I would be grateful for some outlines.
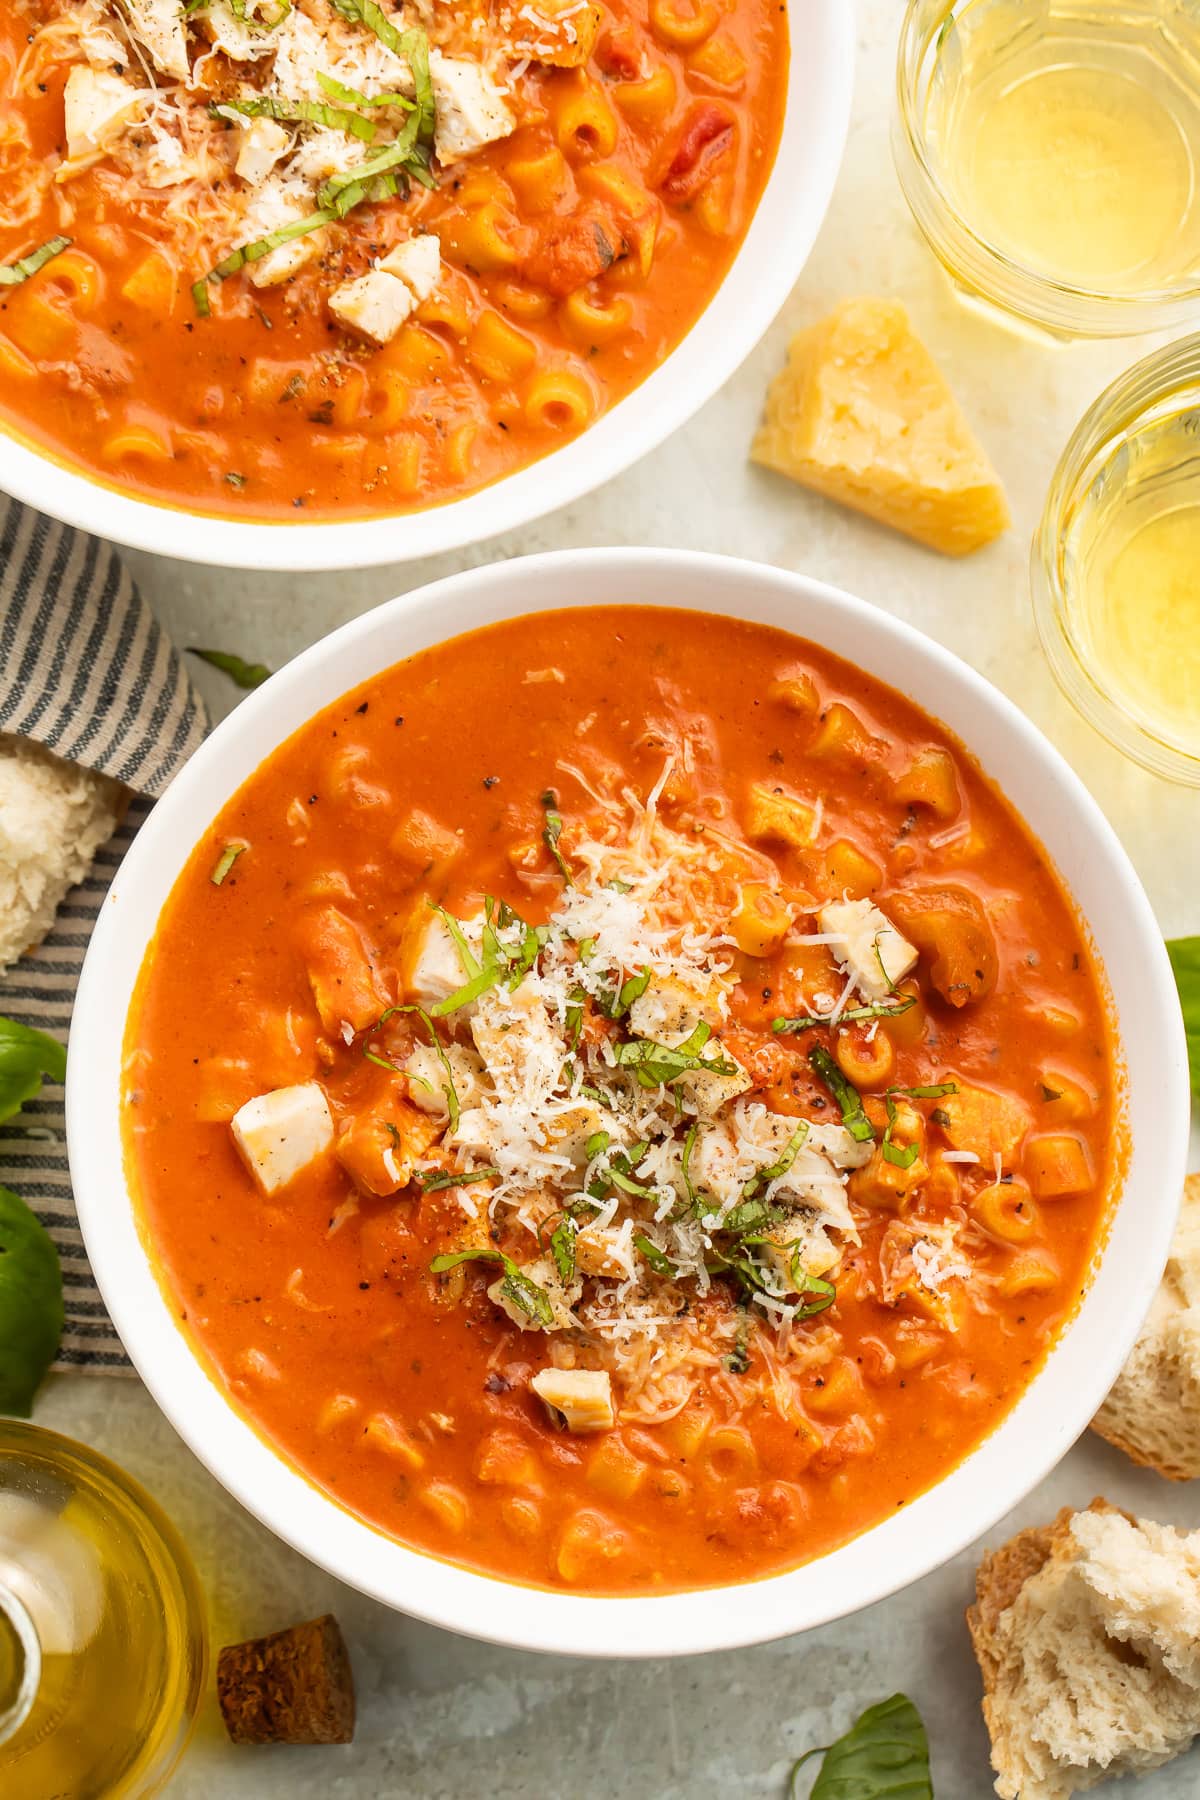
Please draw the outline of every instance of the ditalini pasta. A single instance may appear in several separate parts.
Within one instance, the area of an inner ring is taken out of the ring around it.
[[[598,4],[583,0],[172,0],[10,0],[0,21],[0,423],[124,489],[205,511],[246,518],[359,516],[450,500],[531,462],[586,426],[659,364],[709,302],[742,238],[770,170],[781,129],[788,59],[786,11],[770,0]]]
[[[519,619],[416,655],[330,706],[266,761],[207,832],[165,907],[128,1022],[124,1126],[130,1179],[163,1283],[199,1353],[257,1428],[331,1495],[406,1542],[523,1581],[589,1590],[658,1592],[757,1576],[797,1564],[890,1515],[955,1466],[1018,1399],[1081,1297],[1124,1161],[1120,1090],[1102,972],[1041,848],[958,742],[901,697],[814,646],[745,622],[626,606]],[[544,407],[564,405],[563,375],[539,371]]]

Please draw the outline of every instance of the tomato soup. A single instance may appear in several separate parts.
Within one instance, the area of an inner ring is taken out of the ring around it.
[[[1002,1418],[1034,1377],[1084,1291],[1121,1169],[1120,1083],[1103,982],[1084,929],[1038,843],[959,741],[897,693],[814,645],[762,626],[686,612],[600,607],[514,620],[415,655],[331,705],[268,758],[207,831],[166,903],[128,1021],[124,1127],[128,1167],[146,1238],[181,1325],[222,1390],[272,1445],[338,1502],[408,1545],[517,1581],[589,1592],[666,1592],[763,1576],[819,1555],[894,1513],[950,1471]]]
[[[475,0],[397,8],[391,0],[211,0],[184,13],[172,0],[10,0],[0,26],[0,421],[68,462],[137,495],[242,519],[371,516],[449,501],[530,463],[579,432],[661,363],[711,300],[741,242],[770,172],[782,127],[789,55],[786,9],[771,0],[547,0],[539,7]]]

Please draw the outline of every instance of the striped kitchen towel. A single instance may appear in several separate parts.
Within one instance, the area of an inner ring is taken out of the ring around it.
[[[131,839],[175,771],[201,741],[208,726],[204,708],[175,651],[112,548],[0,495],[0,732],[32,737],[57,755],[116,778],[133,791],[126,817],[82,884],[69,894],[42,946],[0,977],[0,1012],[65,1041],[80,967],[102,900]],[[77,1224],[68,1171],[62,1089],[47,1085],[15,1118],[0,1126],[0,1183],[21,1195],[45,1223],[59,1249],[64,1273],[66,1325],[57,1366],[120,1370],[129,1366],[96,1289]]]

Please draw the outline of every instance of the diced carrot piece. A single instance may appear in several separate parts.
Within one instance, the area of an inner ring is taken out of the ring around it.
[[[904,804],[926,806],[941,818],[948,819],[956,816],[961,807],[955,763],[949,752],[939,747],[930,746],[918,752],[909,767],[897,780],[894,787],[895,797]]]
[[[1031,1190],[1039,1198],[1055,1198],[1083,1192],[1093,1186],[1094,1178],[1086,1145],[1077,1137],[1067,1134],[1049,1134],[1032,1138],[1026,1150],[1025,1165]]]

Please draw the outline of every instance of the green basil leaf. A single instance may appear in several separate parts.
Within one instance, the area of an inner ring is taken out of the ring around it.
[[[41,1089],[43,1077],[60,1086],[65,1079],[66,1052],[63,1046],[46,1034],[13,1020],[0,1017],[0,1123],[12,1116]]]
[[[548,1244],[560,1279],[565,1285],[573,1281],[576,1271],[576,1240],[579,1228],[575,1219],[568,1214],[564,1214],[552,1233]]]
[[[545,823],[542,836],[545,844],[559,870],[565,884],[569,887],[574,885],[572,875],[559,847],[559,842],[563,826],[562,816],[557,810],[557,797],[552,790],[548,790],[540,797],[545,815]]]
[[[0,1186],[0,1412],[27,1417],[32,1407],[33,1397],[57,1350],[64,1322],[61,1268],[56,1248],[44,1227],[18,1195]]]
[[[425,1194],[445,1189],[463,1187],[499,1175],[500,1171],[495,1167],[483,1167],[467,1172],[414,1170],[414,1178]]]
[[[51,261],[69,247],[72,242],[71,237],[59,235],[49,240],[16,262],[0,266],[0,289],[19,285],[30,279]]]
[[[875,1132],[864,1110],[859,1093],[845,1077],[829,1052],[820,1046],[809,1052],[809,1062],[815,1073],[829,1089],[838,1103],[842,1116],[842,1123],[857,1142],[874,1141]]]
[[[1178,988],[1185,1026],[1193,1097],[1200,1103],[1200,936],[1168,941],[1166,946]]]
[[[265,682],[273,672],[270,668],[261,663],[251,664],[235,653],[187,645],[188,652],[226,674],[242,689],[251,690]]]
[[[633,1240],[636,1247],[654,1272],[672,1279],[677,1275],[677,1271],[665,1253],[645,1234],[635,1233]]]
[[[439,1274],[447,1272],[467,1261],[482,1261],[501,1265],[504,1270],[502,1291],[519,1309],[536,1322],[547,1327],[554,1323],[553,1308],[548,1294],[514,1262],[502,1252],[486,1248],[478,1248],[455,1253],[445,1253],[434,1258],[429,1265],[431,1272]]]
[[[906,997],[896,1004],[873,1004],[847,1009],[839,1015],[838,1024],[899,1017],[915,1006],[917,997],[913,995]],[[804,1015],[797,1017],[776,1017],[772,1023],[773,1033],[798,1035],[808,1030],[830,1026],[830,1018],[821,1016]]]
[[[864,1712],[853,1727],[823,1753],[825,1759],[811,1792],[811,1800],[934,1800],[926,1731],[918,1710],[907,1697],[898,1694]],[[789,1790],[792,1800],[798,1800],[796,1777],[805,1763],[823,1751],[813,1749],[797,1761],[791,1772]]]

